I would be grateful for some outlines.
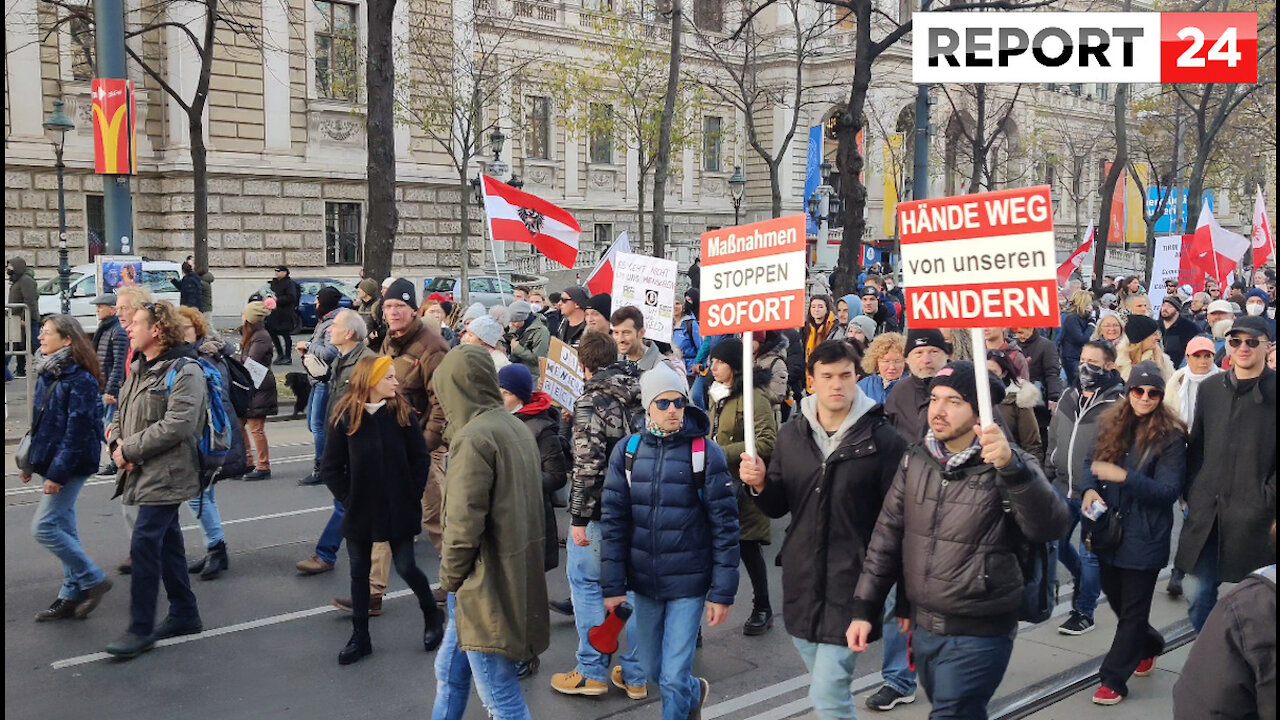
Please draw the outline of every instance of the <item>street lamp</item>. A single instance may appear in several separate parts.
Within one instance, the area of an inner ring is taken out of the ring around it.
[[[511,178],[506,183],[515,189],[520,190],[523,188],[524,184],[523,180],[518,177],[517,175],[513,174]]]
[[[70,315],[69,281],[71,271],[68,258],[64,185],[64,172],[63,151],[66,132],[75,130],[74,122],[63,112],[64,103],[60,98],[53,101],[53,110],[43,123],[43,127],[50,136],[55,155],[55,167],[57,176],[59,217],[59,267],[58,272],[60,280],[61,310],[64,315]]]
[[[740,166],[736,166],[733,174],[728,180],[734,212],[734,226],[740,224],[740,209],[743,201],[747,179]]]
[[[830,248],[828,244],[829,224],[831,213],[831,196],[835,192],[829,182],[833,167],[830,162],[824,160],[819,167],[821,183],[815,190],[813,195],[809,200],[809,209],[818,224],[818,232],[816,240],[816,265],[829,269],[835,266],[835,258],[831,256]]]
[[[489,137],[491,150],[493,154],[495,162],[499,160],[501,151],[506,138],[499,128],[495,128]]]
[[[480,176],[476,176],[469,181],[473,191],[475,201],[477,205],[483,205],[483,193],[481,185],[482,183]]]

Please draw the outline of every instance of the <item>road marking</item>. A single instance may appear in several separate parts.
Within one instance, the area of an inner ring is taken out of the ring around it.
[[[6,497],[15,496],[27,493],[43,493],[42,484],[33,484],[28,486],[6,489],[4,493]],[[275,459],[271,462],[276,465],[287,464],[314,460],[314,454],[306,454]],[[96,479],[85,482],[86,487],[116,484],[116,479]]]
[[[282,614],[208,630],[194,635],[175,637],[156,642],[156,647],[164,647],[209,639],[243,631],[256,629],[333,612],[339,612],[332,604],[319,607]],[[111,655],[105,652],[98,652],[51,662],[52,669],[63,669],[111,659]],[[412,594],[412,589],[404,589],[384,594],[384,600],[400,597]],[[438,583],[431,586],[433,590],[438,588]]]
[[[326,506],[287,511],[252,517],[229,520],[224,520],[220,523],[224,526],[227,525],[280,518],[324,511],[331,511],[335,508],[331,505]],[[200,524],[181,526],[182,531],[188,531],[202,529]]]

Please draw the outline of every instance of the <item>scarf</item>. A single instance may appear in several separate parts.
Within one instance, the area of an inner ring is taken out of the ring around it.
[[[728,398],[731,392],[731,388],[717,381],[715,381],[708,390],[708,396],[712,404],[717,404],[722,400]]]
[[[1220,368],[1211,365],[1209,372],[1202,375],[1191,374],[1189,367],[1185,374],[1180,389],[1180,403],[1182,410],[1181,414],[1189,426],[1194,415],[1199,385],[1207,379],[1222,372]]]
[[[981,451],[981,446],[976,436],[969,447],[955,454],[951,454],[943,443],[936,439],[931,428],[925,435],[925,445],[930,454],[949,471],[961,467]]]
[[[665,431],[661,429],[650,419],[646,416],[645,424],[645,428],[648,433],[658,438],[665,438],[679,431],[671,432]]]
[[[384,400],[374,403],[365,403],[365,409],[368,414],[373,415],[379,410],[386,404],[386,400]]]
[[[33,359],[34,368],[37,374],[46,373],[55,378],[60,377],[65,369],[71,362],[71,346],[66,346],[49,355],[38,355]]]

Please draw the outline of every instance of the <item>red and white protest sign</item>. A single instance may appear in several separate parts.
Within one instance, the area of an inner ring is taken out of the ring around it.
[[[1052,205],[1049,186],[1028,188],[899,203],[898,208],[902,250],[901,266],[907,302],[906,326],[913,328],[1054,327],[1059,326]]]
[[[803,326],[805,309],[805,215],[796,215],[709,231],[701,235],[701,272],[700,327],[703,336],[756,331],[795,328]]]

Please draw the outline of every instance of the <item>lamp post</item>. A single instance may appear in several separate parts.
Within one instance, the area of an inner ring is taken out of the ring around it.
[[[64,171],[63,152],[66,132],[76,129],[73,122],[63,111],[64,103],[60,98],[53,101],[53,110],[43,123],[43,127],[50,136],[55,155],[55,166],[57,178],[59,217],[59,266],[58,271],[60,282],[61,310],[62,314],[70,315],[69,281],[71,270],[68,259],[64,181]]]
[[[815,190],[814,195],[810,200],[810,212],[815,214],[819,227],[816,242],[816,265],[829,270],[835,266],[834,258],[830,257],[830,250],[828,242],[829,228],[829,223],[831,212],[831,197],[834,191],[829,182],[833,166],[829,161],[824,161],[819,165],[821,183]]]
[[[727,180],[731,193],[731,198],[734,209],[734,226],[740,224],[740,209],[743,201],[747,179],[740,165],[735,165],[735,169],[733,175]]]

